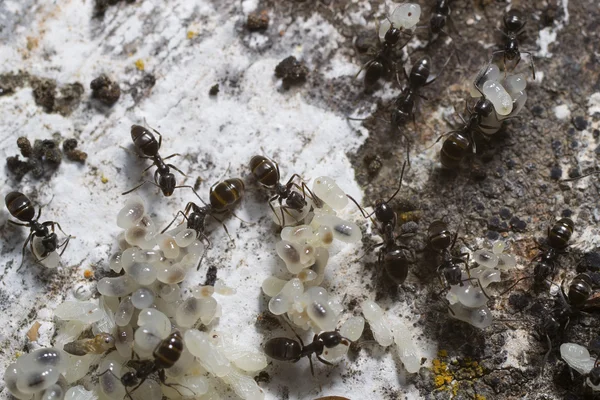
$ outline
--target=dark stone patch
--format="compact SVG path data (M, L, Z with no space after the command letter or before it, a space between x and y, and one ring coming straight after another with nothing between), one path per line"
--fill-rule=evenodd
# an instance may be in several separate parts
M254 12L249 14L247 19L246 26L248 30L253 31L263 31L267 29L269 24L269 16L267 11L263 10L262 12L258 13Z
M213 265L208 268L206 275L205 285L208 286L214 286L215 283L217 279L217 267Z
M284 89L289 89L291 85L298 84L305 82L309 71L307 67L301 62L297 60L294 56L290 56L285 59L278 64L275 69L275 76L282 79L282 84Z
M575 127L578 131L582 131L586 129L588 125L587 119L586 121L583 116L577 116L572 119L572 122Z
M90 82L90 87L92 91L92 98L96 99L108 106L111 106L117 102L120 97L121 93L120 87L118 83L112 80L106 75L102 75Z

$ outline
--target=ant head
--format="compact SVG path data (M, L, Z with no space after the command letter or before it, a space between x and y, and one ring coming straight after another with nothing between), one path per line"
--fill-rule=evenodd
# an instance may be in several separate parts
M448 229L446 222L440 220L436 220L431 223L428 229L428 239L430 246L436 250L441 251L450 247L452 243L452 236Z
M515 32L521 29L525 24L522 14L518 10L513 9L506 13L503 18L503 22L506 30L511 32Z
M129 387L137 385L138 381L138 378L135 372L131 371L126 373L121 377L121 382L125 387Z
M571 283L569 287L568 298L569 304L576 307L579 307L584 305L591 295L593 291L593 282L590 276L584 273L583 273L576 276Z
M599 386L600 384L600 365L596 365L589 373L588 378L589 382L594 386Z
M443 275L449 285L453 286L458 285L463 285L462 276L462 272L459 265L455 263L448 263L445 267L444 265Z
M487 117L493 113L494 112L494 108L492 102L484 97L481 97L477 102L474 107L474 113L479 115L482 117Z
M169 172L169 173L162 175L159 176L158 183L159 186L164 195L168 197L172 195L174 190L176 186L176 180L174 174Z
M535 264L534 271L534 279L537 284L541 284L546 281L546 278L551 275L554 269L552 265L548 262L540 261Z
M375 216L378 221L384 223L393 221L395 218L395 213L385 200L380 199L376 201L375 208Z
M443 15L436 13L437 14L433 14L430 20L430 26L431 32L435 34L439 34L445 26L446 20L446 19Z
M56 250L58 244L57 241L57 237L56 233L53 232L48 235L44 237L43 237L41 241L43 246L46 253L48 253L52 252Z
M337 330L336 331L332 331L324 332L319 335L319 338L323 343L325 347L330 348L334 347L340 344L341 343L343 338Z
M385 42L391 45L395 45L399 40L401 35L401 30L392 26L387 30L387 31L384 37Z

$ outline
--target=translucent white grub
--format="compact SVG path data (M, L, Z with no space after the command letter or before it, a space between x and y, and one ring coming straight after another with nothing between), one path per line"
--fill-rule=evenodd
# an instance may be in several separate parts
M305 268L297 274L297 278L306 285L307 283L316 279L317 277L317 273L309 268Z
M117 224L120 228L124 229L128 229L136 225L141 220L145 213L145 208L144 203L140 196L136 195L132 195L127 201L125 205L119 212L117 216Z
M100 355L92 354L88 354L83 356L78 356L68 355L69 363L69 367L64 375L66 381L70 384L75 382L85 377L89 371L90 367L99 361Z
M99 293L105 296L114 297L123 297L128 295L138 288L138 283L131 277L127 275L122 275L122 276L111 278L105 277L100 280L97 285L97 289Z
M29 393L25 393L17 388L17 379L20 373L16 363L11 363L7 368L4 374L3 379L6 387L11 394L18 399L23 400L27 400L32 398L33 394Z
M180 252L180 248L177 244L175 240L172 236L165 234L160 234L156 236L158 244L160 249L163 253L166 258L171 259L175 259L179 256Z
M471 277L478 280L481 287L486 288L492 283L496 283L501 281L501 273L499 270L482 267L478 267L471 270Z
M413 340L408 327L402 322L396 322L392 327L394 334L394 339L399 357L408 373L417 373L420 368L421 357L417 347Z
M276 251L280 258L284 261L289 272L296 274L300 272L305 266L301 262L301 254L303 250L302 245L295 243L282 240L276 244Z
M498 264L496 268L502 271L507 271L516 267L517 262L516 259L513 255L507 254L500 254Z
M146 214L141 218L141 219L136 225L136 226L143 227L147 232L147 238L153 237L157 234L158 230L155 223L154 222L150 215Z
M572 368L579 373L586 376L594 367L595 361L595 357L591 357L587 348L583 346L573 343L563 343L560 347L561 358Z
M131 296L131 301L134 307L138 309L142 309L150 307L154 302L155 297L153 292L147 288L140 288L133 292Z
M155 284L155 289L158 296L165 301L170 303L177 301L181 299L181 291L179 285L175 284L166 284L162 282L158 281Z
M488 69L484 72L476 83L479 88L483 86L485 82L492 81L492 82L500 80L500 72L499 67L495 64L491 64L486 68ZM475 75L470 80L469 90L472 97L476 98L481 97L480 91L475 87L474 82L476 78L482 72L480 71Z
M214 286L214 289L216 293L227 296L232 295L236 293L236 289L229 287L225 284L223 280L219 279L217 279Z
M112 357L106 357L100 364L97 370L97 373L99 377L99 386L102 393L112 399L121 399L125 397L126 393L125 389L120 380L121 375L121 364Z
M178 326L187 328L192 327L200 318L204 324L210 323L214 317L216 311L217 303L213 297L198 298L190 297L181 303L178 307L175 316L175 321Z
M302 222L306 217L310 211L313 204L310 198L306 196L305 200L307 204L303 209L299 211L287 208L285 205L281 206L277 202L272 203L273 208L270 212L272 220L276 225L282 226L293 226L298 224Z
M412 29L419 21L421 13L421 9L419 5L415 3L402 3L404 4L399 4L390 17L390 19L396 27L400 27L406 29Z
M499 256L490 251L485 249L481 249L473 252L473 260L478 264L484 267L489 268L495 268L498 264Z
M282 240L294 243L300 244L304 244L309 242L314 239L314 233L312 227L309 225L299 225L292 227L286 227L282 229L281 236Z
M183 248L187 247L193 243L196 239L197 234L195 233L197 232L192 229L187 229L187 228L177 233L174 237L175 242L178 247Z
M97 400L98 398L97 394L93 391L87 391L82 385L78 385L72 387L67 390L65 395L64 400Z
M304 291L304 288L302 283L299 279L295 278L285 284L281 291L271 298L269 302L269 309L273 314L278 315L283 314L288 311L292 304L301 296Z
M32 240L33 242L33 252L37 260L45 267L49 269L54 269L58 267L60 262L60 256L57 251L50 252L50 253L43 257L45 250L41 237L34 236Z
M160 384L156 381L152 379L146 379L136 390L130 393L133 400L161 400L163 396L162 388Z
M357 341L361 336L363 332L365 323L364 318L359 316L352 316L345 321L340 328L339 333L344 337L353 342Z
M112 255L109 261L109 266L111 270L117 273L120 273L123 267L122 266L121 261L122 253L118 252Z
M122 327L120 326L117 327L117 331L115 337L115 346L117 351L119 355L127 359L132 357L132 352L134 341L134 333L133 328L129 325L127 325Z
M65 390L58 384L54 384L45 390L40 397L40 400L63 400L65 394Z
M316 277L313 279L306 282L306 286L315 286L319 285L323 282L325 275L325 269L329 260L329 252L326 248L318 247L315 253L315 260L314 264L310 266L310 269L316 273Z
M200 395L202 400L205 400L206 397L202 395L207 393L209 389L208 380L203 376L182 376L173 382L177 384L176 389L172 387L166 386L162 386L163 393L166 397L171 399L184 398L198 398Z
M148 250L143 250L141 253L142 256L147 263L154 263L158 262L162 260L164 256L162 252L159 250L155 250L152 249Z
M215 286L211 286L207 285L205 286L199 286L192 289L192 296L198 299L209 297L210 297L214 294L215 290Z
M495 81L486 81L483 86L482 91L488 100L492 103L497 114L504 116L508 115L511 113L513 106L513 99L499 82Z
M523 108L526 102L527 98L528 97L526 91L521 91L523 92L519 92L513 96L513 110L509 116L511 117L514 116L518 115Z
M347 353L349 348L350 343L346 341L342 341L341 343L336 346L329 348L325 347L321 356L325 360L333 364L340 362Z
M82 302L84 301L65 301L56 307L54 314L57 318L68 321L73 320L77 320L86 323L92 323L101 319L105 313L97 304L90 301Z
M324 225L330 228L334 238L345 243L355 243L361 240L362 234L359 227L355 223L344 220L334 215L324 214L316 214L311 223L314 229Z
M503 253L508 247L508 246L507 242L501 240L493 243L492 248L492 252L497 255L499 255Z
M157 270L153 264L145 263L133 263L132 265L125 269L126 273L138 283L138 284L146 286L152 284L157 278Z
M99 301L99 307L105 312L102 318L92 324L92 333L95 335L103 333L107 333L111 334L115 331L116 327L115 316L114 312L108 307L106 299L109 298L102 296Z
M164 283L169 284L176 284L182 282L185 278L187 273L187 269L183 267L180 263L169 264L161 262L153 264L157 270L157 280Z
M333 210L340 210L346 207L349 201L345 193L332 178L324 176L314 179L312 190L314 194L330 206Z
M128 243L139 248L148 250L153 248L156 244L154 237L150 236L148 231L145 227L139 226L134 226L126 230L125 234L125 238Z
M272 297L276 296L281 291L288 281L280 279L274 276L270 276L263 281L262 286L262 290L267 296Z
M125 240L125 232L122 232L116 237L118 245L120 251L123 251L132 246Z
M186 249L189 255L193 255L197 257L201 257L204 253L206 249L206 247L203 242L199 240L195 240L193 243L186 247Z
M165 314L160 311L153 308L147 308L140 311L137 321L138 326L152 326L156 328L161 338L167 337L171 333L172 329L172 325L170 320Z
M131 247L124 250L121 255L120 262L120 267L126 270L135 263L142 263L147 261L144 251L138 247Z
M449 309L449 315L454 318L468 323L478 328L482 329L487 327L491 325L493 319L490 311L488 307L484 306L477 308L472 309L465 307L460 303L458 303L449 305L452 312Z
M462 286L458 285L452 286L450 290L447 295L447 299L453 304L454 302L452 301L450 296L452 296L459 302L466 307L472 308L481 307L487 303L487 299L480 288L476 286L467 283Z
M118 326L125 326L129 324L133 315L134 309L130 295L122 298L116 313L115 314L115 321Z
M524 91L527 85L527 81L525 75L526 74L518 73L520 74L509 75L502 81L502 85L511 96L511 97L515 98L517 94Z
M365 318L368 322L375 339L381 346L387 347L393 343L393 336L388 323L384 316L383 311L376 303L370 300L365 300L360 304Z
M20 369L17 361L18 374L16 382L17 389L22 393L28 394L32 394L40 392L48 388L57 382L60 376L60 373L57 367L49 365L43 366L43 369L38 365L34 371L21 368Z
M222 380L230 386L238 396L245 400L264 400L264 393L253 378L239 372L232 368L227 376L221 376Z
M212 374L218 377L222 377L228 374L232 369L230 362L220 350L210 342L210 339L208 335L195 329L190 329L185 332L184 337L185 344L192 355L196 356L203 367Z
M151 325L146 325L136 329L134 335L134 346L138 347L142 350L146 352L152 352L162 340L166 338L168 334L167 335L161 336L164 332L161 332L157 326Z

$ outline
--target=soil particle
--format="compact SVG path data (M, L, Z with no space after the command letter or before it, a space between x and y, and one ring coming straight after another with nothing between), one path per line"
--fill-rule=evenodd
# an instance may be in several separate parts
M219 84L217 83L210 88L209 92L209 96L216 96L219 92L220 91Z
M309 72L307 67L301 62L297 60L294 56L290 56L285 59L278 64L275 69L275 76L282 79L282 84L284 89L289 89L291 85L304 83Z
M92 90L92 97L99 100L106 105L111 106L117 102L121 94L121 90L117 82L114 81L105 75L101 75L90 83L90 87Z
M76 148L78 143L76 139L66 139L63 143L63 151L68 159L72 161L84 163L88 155L84 152Z
M217 267L213 265L208 268L206 275L205 285L208 286L214 286L215 283L217 279Z
M29 76L27 73L19 72L17 73L9 73L0 75L0 96L9 95L14 93L17 88L23 87L28 82Z
M267 29L269 24L269 16L267 11L263 10L262 12L258 13L255 12L248 15L246 26L248 30L253 31L263 31Z
M84 90L83 85L77 82L65 85L57 89L57 83L54 79L40 78L31 78L31 85L33 89L34 101L43 108L46 113L58 113L64 116L68 116L79 106Z

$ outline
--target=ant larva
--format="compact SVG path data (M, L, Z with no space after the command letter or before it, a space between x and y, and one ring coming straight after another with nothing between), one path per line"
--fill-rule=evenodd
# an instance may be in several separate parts
M530 66L533 76L534 81L535 79L535 68L532 54L528 51L519 51L519 45L518 38L523 32L526 22L520 11L513 9L505 14L503 18L504 31L500 30L506 39L504 49L495 51L492 54L492 58L498 54L503 54L503 59L504 69L506 72L506 60L513 61L515 62L513 69L519 64L522 54L527 54L530 59Z
M175 221L180 213L187 222L187 228L196 231L196 238L201 238L205 241L207 245L198 263L197 270L199 269L206 252L212 244L205 232L207 217L211 217L222 224L226 233L232 239L224 222L215 215L220 214L225 214L229 212L241 201L245 188L243 181L238 178L232 178L216 183L210 188L209 195L209 205L194 191L199 200L202 202L203 206L199 206L193 202L188 202L184 211L178 211L174 218L161 233L165 233Z
M164 162L168 159L180 155L176 153L163 158L158 154L162 144L162 136L157 130L152 129L159 137L158 142L150 131L144 127L137 125L132 125L131 130L131 137L135 146L143 155L138 155L138 157L153 160L153 164L146 168L143 172L145 172L154 166L158 167L154 174L154 181L145 180L134 188L122 193L124 195L133 192L145 184L149 183L154 185L161 189L162 193L167 197L173 194L174 189L181 188L191 188L191 186L185 185L177 186L174 174L170 172L170 167L185 176L183 172L172 164L167 164Z
M354 202L362 214L364 218L370 218L374 215L377 222L379 232L383 238L383 242L376 245L375 247L381 247L378 254L378 264L380 268L384 268L389 276L398 284L402 284L406 280L411 262L405 255L405 251L409 249L408 247L398 244L397 240L405 234L395 235L395 230L397 223L397 214L389 204L399 192L402 186L402 182L405 169L407 163L404 162L401 173L399 187L387 201L382 199L376 201L373 212L369 214L361 207L355 199L348 195L348 198Z
M26 247L29 242L31 251L41 262L53 252L61 248L60 257L64 253L71 237L70 235L66 235L58 222L52 221L47 221L42 223L38 222L41 215L42 207L40 206L36 218L35 209L27 196L20 192L15 191L6 195L5 199L5 203L11 215L24 223L8 220L8 223L19 226L24 226L30 228L30 232L22 248L22 259L18 270L22 267L24 260ZM41 238L41 244L43 251L38 257L34 251L34 237ZM54 230L56 225L67 237L61 244L58 244L58 238ZM51 233L49 227L52 231Z

